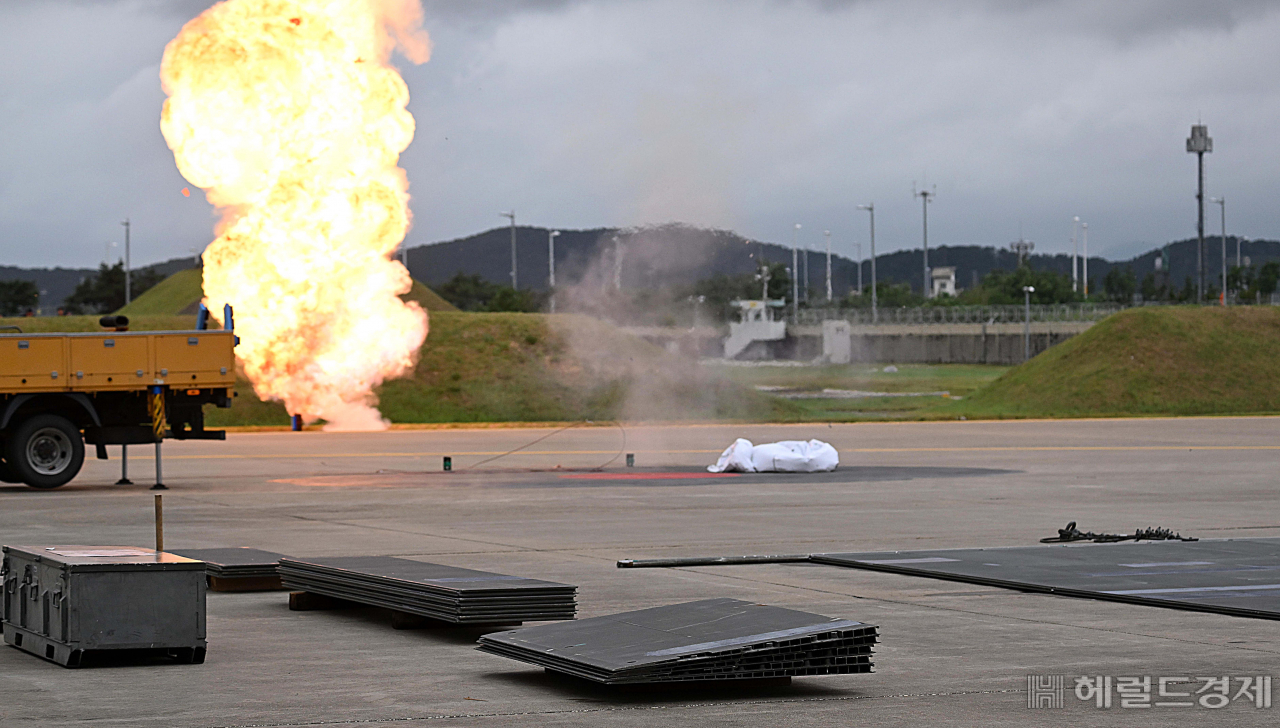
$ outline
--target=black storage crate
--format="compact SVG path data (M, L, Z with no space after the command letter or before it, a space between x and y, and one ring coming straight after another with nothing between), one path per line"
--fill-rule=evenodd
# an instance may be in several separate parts
M163 552L131 546L3 546L3 565L0 570L3 581L2 616L4 642L67 667L79 667L88 655L104 652L148 650L187 663L202 663L206 652L205 566L202 562Z

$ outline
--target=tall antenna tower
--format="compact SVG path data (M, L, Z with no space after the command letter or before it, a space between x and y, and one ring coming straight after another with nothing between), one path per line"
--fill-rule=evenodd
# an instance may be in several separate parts
M1197 232L1198 236L1198 261L1197 265L1198 283L1197 301L1203 300L1205 288L1204 200L1204 154L1213 152L1213 140L1208 135L1207 126L1198 123L1192 126L1190 135L1186 142L1186 152L1197 154L1198 168L1198 187L1196 196L1198 208Z
M1025 264L1028 256L1035 246L1034 242L1022 238L1010 244L1010 249L1017 254L1019 267Z

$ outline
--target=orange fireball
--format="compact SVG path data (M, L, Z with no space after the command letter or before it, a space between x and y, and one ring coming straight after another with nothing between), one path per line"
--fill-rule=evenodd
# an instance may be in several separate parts
M236 351L259 397L283 402L290 413L328 421L334 429L381 429L386 425L375 408L374 387L412 370L428 329L426 311L397 297L412 286L408 271L391 257L410 227L408 184L397 158L412 140L415 122L407 110L408 88L388 57L398 47L412 62L425 62L430 52L417 0L225 0L188 23L165 50L160 75L166 95L160 126L182 174L222 212L216 238L204 252L204 292L212 312L232 303L241 343Z

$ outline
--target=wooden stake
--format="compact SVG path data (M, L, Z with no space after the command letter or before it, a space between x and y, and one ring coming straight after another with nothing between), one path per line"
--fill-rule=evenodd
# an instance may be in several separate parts
M154 497L155 523L155 540L156 544L155 549L158 553L164 550L163 523L163 516L162 495L157 493Z

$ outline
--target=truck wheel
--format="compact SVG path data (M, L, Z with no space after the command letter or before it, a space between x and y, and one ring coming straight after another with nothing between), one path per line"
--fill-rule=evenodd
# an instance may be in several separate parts
M79 431L68 419L55 415L38 415L21 422L7 439L4 456L7 465L21 481L34 488L54 488L64 485L77 475L83 463L84 455L84 443Z

